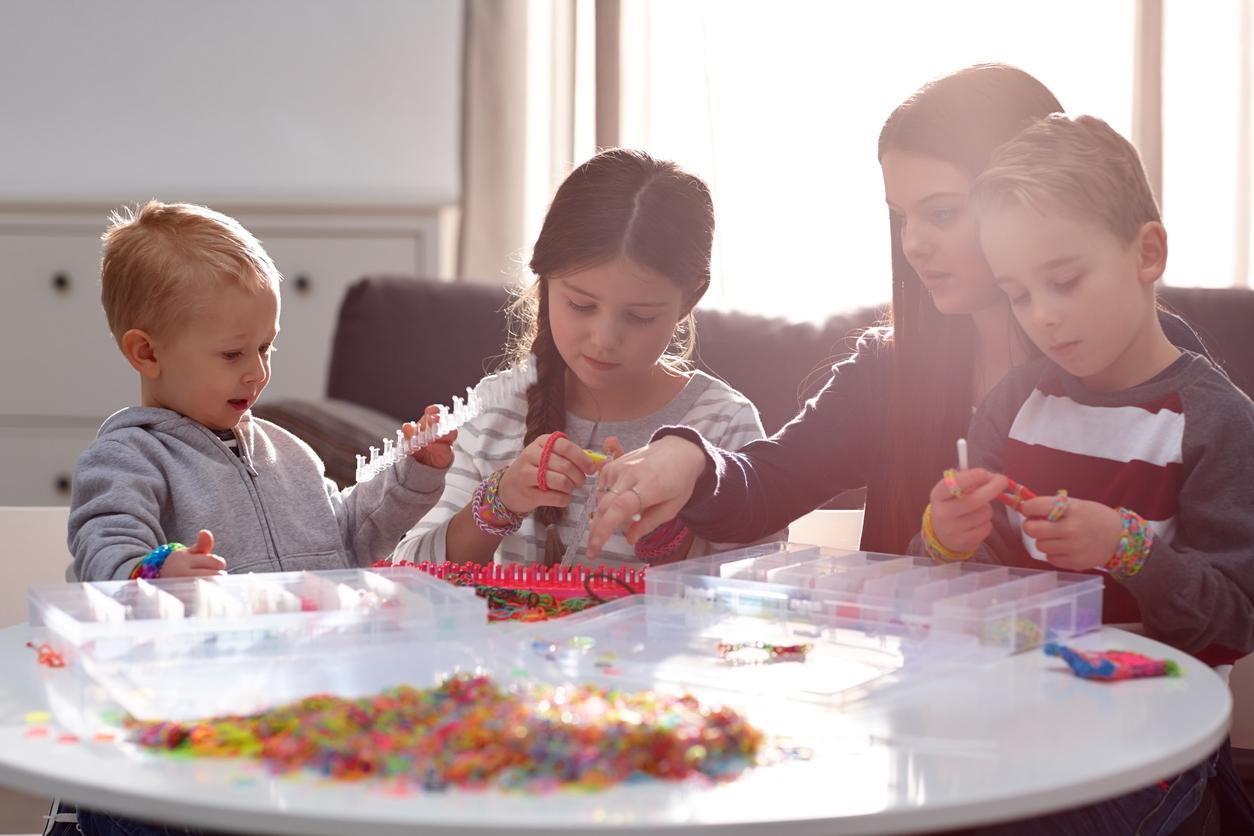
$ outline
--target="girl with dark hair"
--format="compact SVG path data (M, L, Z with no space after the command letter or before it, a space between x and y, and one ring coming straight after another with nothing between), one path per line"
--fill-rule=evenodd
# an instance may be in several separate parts
M600 480L614 490L601 496L589 540L590 558L619 526L625 526L628 543L677 515L699 536L726 542L751 542L765 537L846 490L867 487L861 547L872 552L904 553L918 528L931 486L944 469L954 464L955 440L965 434L974 407L1008 370L1037 355L1036 350L1018 329L980 251L966 193L995 150L1029 124L1063 108L1053 94L1033 76L1008 65L982 63L929 82L894 110L882 129L878 148L889 212L893 290L890 321L861 335L854 356L834 366L831 377L795 418L773 436L732 452L686 426L662 427L647 446L608 464ZM1204 352L1195 334L1180 319L1164 314L1166 334L1182 347Z
M709 286L714 221L712 200L704 182L672 163L656 160L642 152L618 149L602 152L575 169L560 186L546 216L529 265L537 280L511 304L512 334L503 375L517 374L523 360L534 362L538 380L524 392L461 429L442 499L399 544L393 559L554 564L578 532L580 516L565 510L585 503L589 477L601 466L589 450L605 449L613 454L645 443L660 425L685 424L732 449L765 436L755 407L723 382L687 367L695 338L692 311ZM633 546L620 535L603 542L602 562L611 564L676 559L709 551L709 542L692 536L682 524L669 519Z

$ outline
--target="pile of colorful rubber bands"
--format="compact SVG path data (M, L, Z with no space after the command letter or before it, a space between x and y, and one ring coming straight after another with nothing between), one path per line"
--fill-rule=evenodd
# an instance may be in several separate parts
M599 789L642 777L677 780L697 775L716 780L730 780L755 762L763 745L763 734L730 708L703 706L691 695L673 697L651 691L629 692L589 686L556 687L531 683L504 689L488 676L455 675L436 687L422 689L404 686L352 700L326 695L313 696L252 716L229 716L188 723L131 721L131 733L140 746L189 756L258 758L280 773L311 770L337 780L397 778L428 790L495 787L533 792L559 788Z

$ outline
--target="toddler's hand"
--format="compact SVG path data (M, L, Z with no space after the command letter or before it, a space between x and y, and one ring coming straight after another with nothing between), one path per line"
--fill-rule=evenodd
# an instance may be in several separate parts
M1028 517L1023 524L1024 533L1035 539L1037 548L1044 553L1051 564L1062 569L1080 571L1104 566L1118 548L1122 530L1122 521L1118 511L1100 503L1086 500L1069 499L1065 513L1054 523L1046 519L1055 502L1055 497L1043 496L1023 502L1021 512Z
M195 546L185 549L178 549L170 553L162 566L159 578L186 577L206 577L225 574L225 559L212 553L214 542L213 534L207 530L200 530Z
M937 482L930 494L932 513L932 530L945 549L956 552L971 552L978 548L992 531L993 500L1008 488L1008 479L1004 475L992 473L982 468L974 468L956 473L957 485L962 494L954 496L944 480Z
M452 446L458 436L455 430L437 438L430 443L412 453L413 458L420 463L438 469L448 469L454 458ZM439 412L438 406L432 405L426 408L423 415L417 423L407 422L402 427L405 438L410 438L436 424Z

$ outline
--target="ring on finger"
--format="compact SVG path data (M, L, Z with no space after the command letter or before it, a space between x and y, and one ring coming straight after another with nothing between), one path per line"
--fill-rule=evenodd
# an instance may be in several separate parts
M1057 492L1054 498L1053 504L1047 516L1047 520L1051 522L1056 522L1062 519L1069 508L1070 501L1067 490L1062 489Z
M645 506L643 498L636 488L633 486L627 489L636 496L639 504L639 509L632 517L633 522L639 522L642 518L642 512Z

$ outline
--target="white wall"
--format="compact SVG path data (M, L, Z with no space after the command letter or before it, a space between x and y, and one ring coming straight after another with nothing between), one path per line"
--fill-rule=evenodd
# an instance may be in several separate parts
M462 0L116 0L4 0L0 14L0 200L136 199L255 200L445 204L457 200Z

